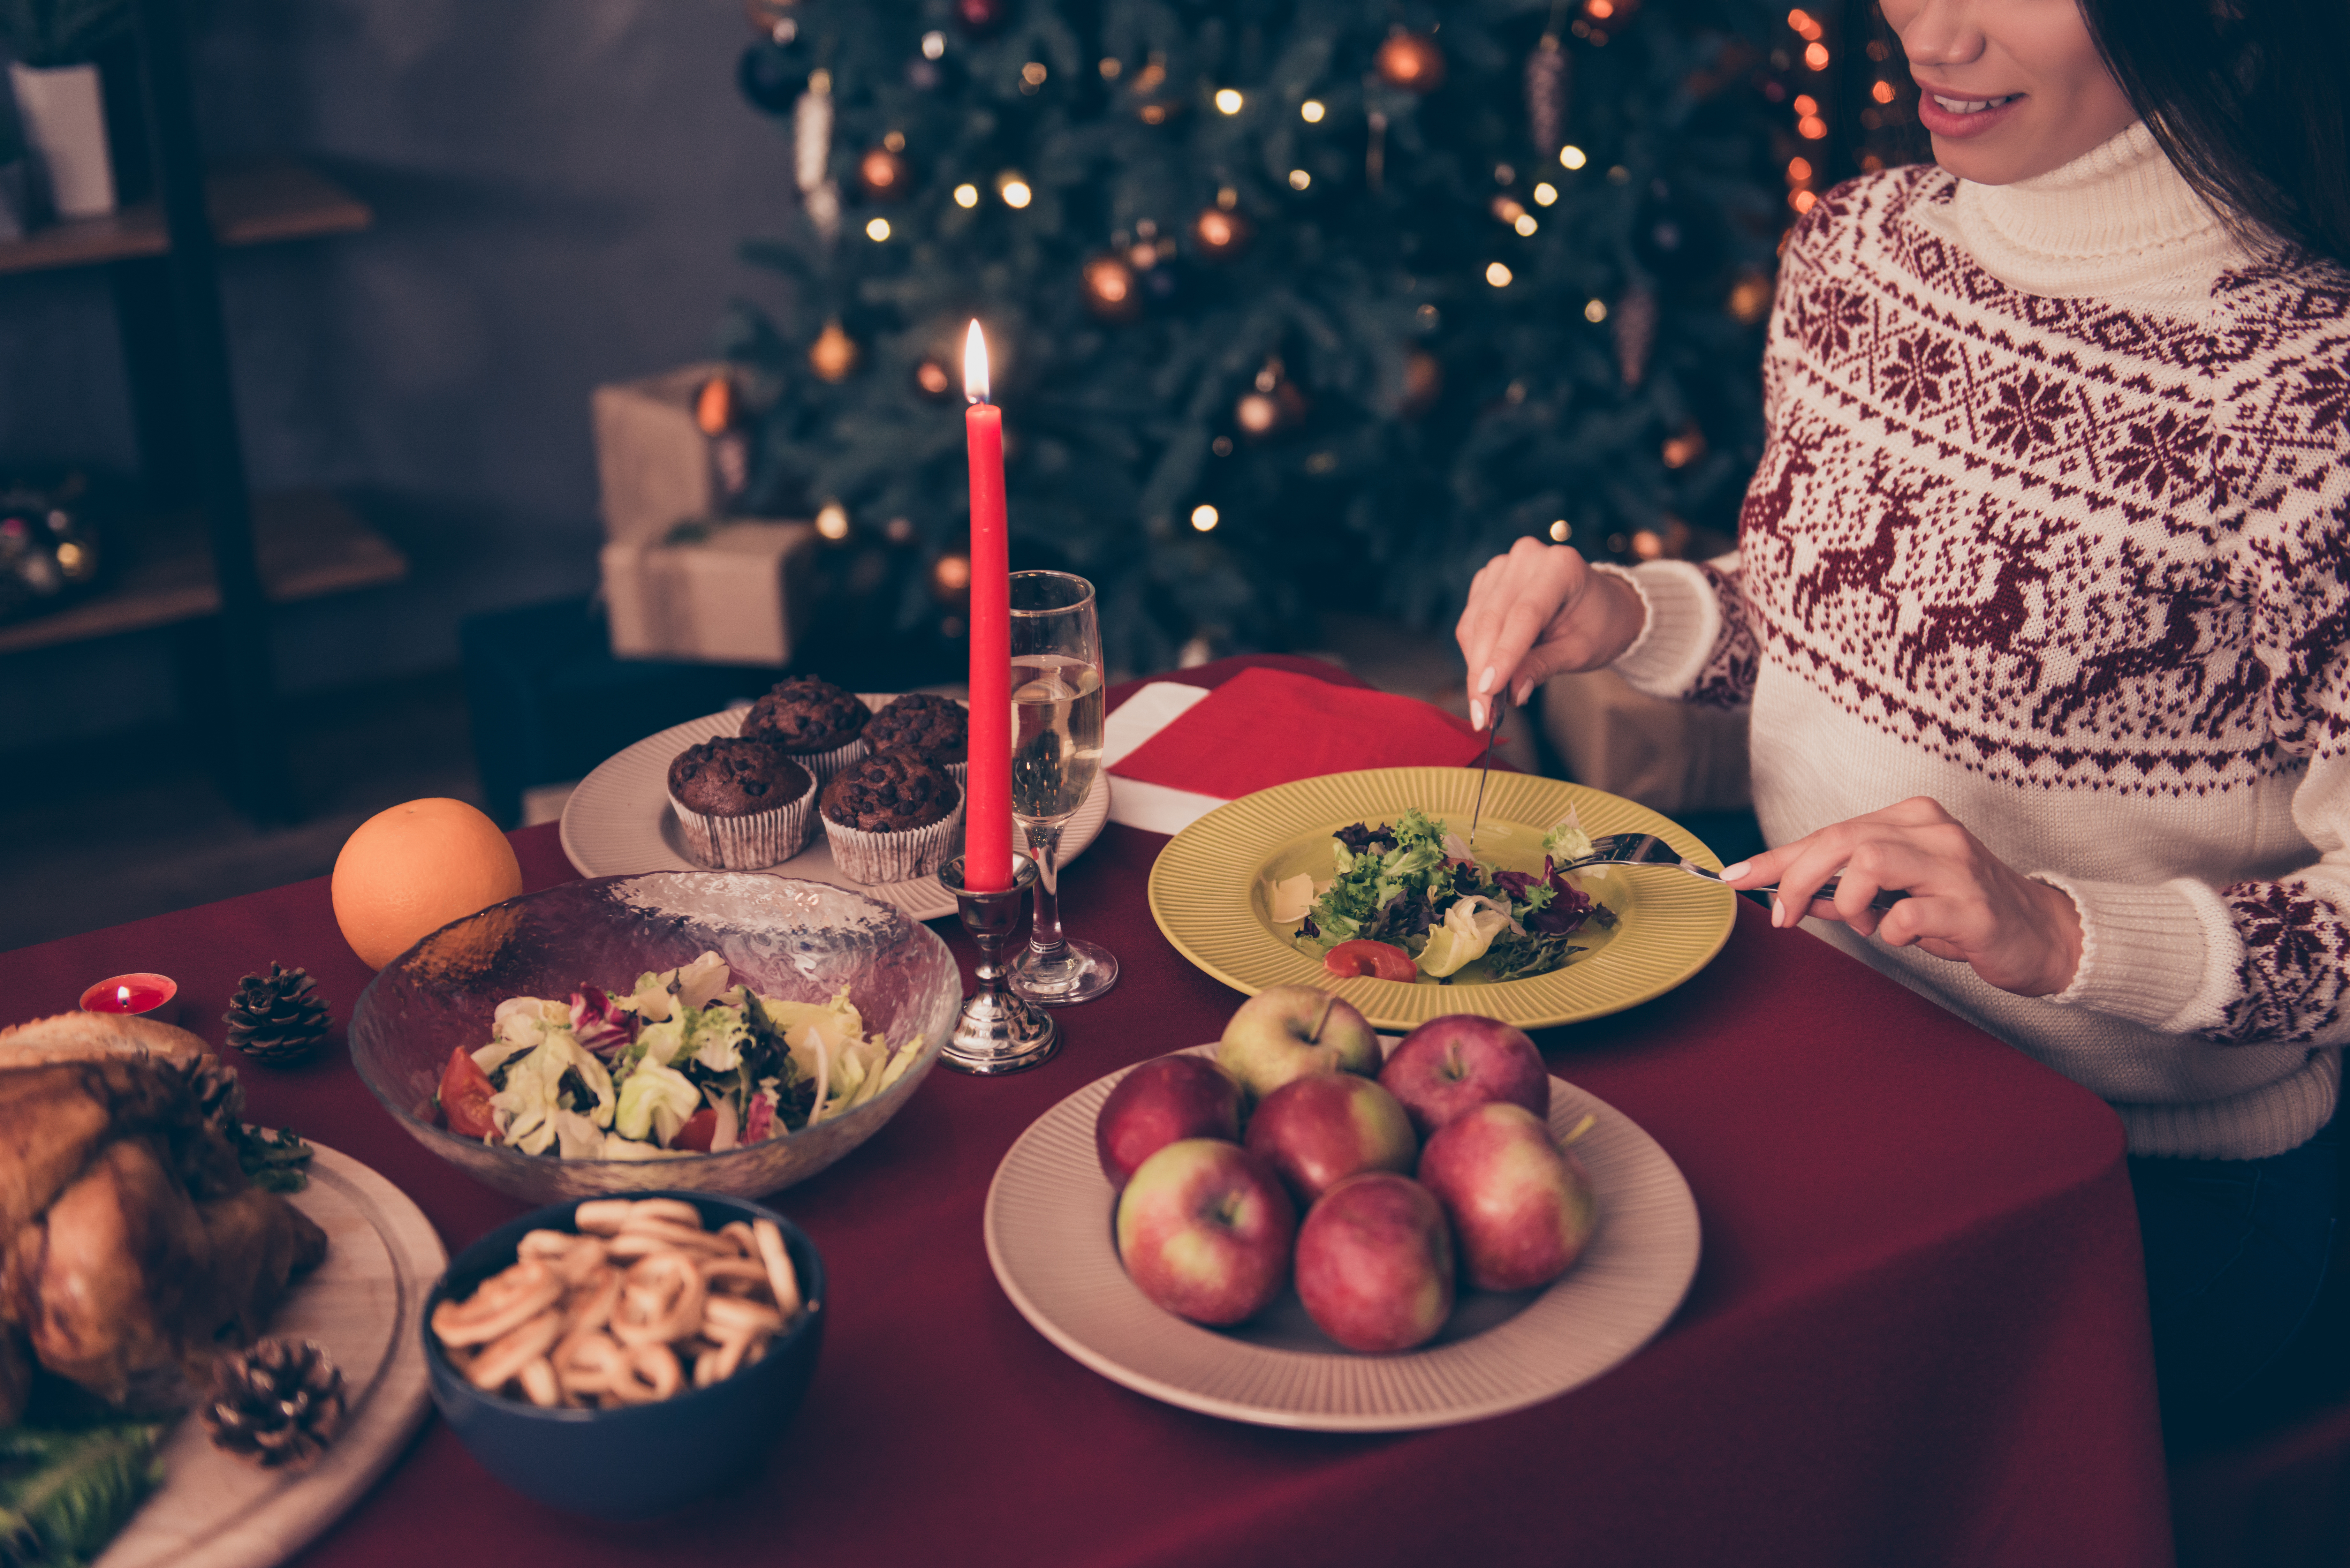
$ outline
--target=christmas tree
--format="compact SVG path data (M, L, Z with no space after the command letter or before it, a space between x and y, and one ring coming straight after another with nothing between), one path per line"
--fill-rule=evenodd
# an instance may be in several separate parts
M1790 221L1858 156L1846 122L1898 111L1866 59L1844 63L1833 23L1752 0L749 0L758 36L739 64L742 92L793 139L798 200L745 254L790 275L797 308L785 320L738 306L725 345L752 435L745 511L816 515L835 550L830 597L886 612L897 637L945 649L962 631L956 596L967 581L960 346L969 319L983 322L1005 418L1015 565L1061 566L1097 583L1109 662L1120 671L1311 639L1315 609L1336 606L1440 624L1455 613L1475 567L1523 535L1573 541L1595 558L1689 554L1726 546L1761 443L1759 358L1775 250Z

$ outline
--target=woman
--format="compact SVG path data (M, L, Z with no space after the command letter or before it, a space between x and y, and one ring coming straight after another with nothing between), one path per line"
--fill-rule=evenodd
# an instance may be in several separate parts
M1475 720L1554 673L1611 665L1647 692L1751 709L1755 806L1771 849L1725 874L1739 888L1780 887L1773 923L1799 920L2101 1094L2124 1119L2147 1248L2166 1399L2197 1403L2239 1389L2293 1336L2322 1283L2334 1216L2333 1118L2350 1010L2350 136L2330 72L2350 55L2350 7L2303 0L1884 0L1917 79L1937 161L1852 181L1814 206L1786 247L1764 367L1769 437L1730 558L1617 569L1527 540L1479 572L1460 628Z

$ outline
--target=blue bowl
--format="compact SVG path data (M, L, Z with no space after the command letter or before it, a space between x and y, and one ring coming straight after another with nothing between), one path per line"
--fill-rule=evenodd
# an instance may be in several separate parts
M779 1225L808 1310L772 1342L763 1358L720 1382L651 1404L598 1409L545 1408L477 1389L449 1363L429 1325L433 1311L445 1297L465 1298L484 1279L515 1263L521 1237L536 1229L573 1231L577 1199L541 1209L495 1229L460 1253L427 1299L422 1334L434 1404L475 1459L515 1490L556 1509L616 1519L650 1517L742 1480L755 1471L804 1399L820 1349L827 1295L823 1262L810 1239L780 1214L748 1200L687 1191L629 1195L681 1199L700 1210L706 1230L764 1218Z

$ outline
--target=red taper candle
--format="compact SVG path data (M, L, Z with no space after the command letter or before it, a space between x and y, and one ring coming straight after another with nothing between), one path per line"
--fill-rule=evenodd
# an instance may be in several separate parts
M970 704L964 883L972 891L1001 892L1014 886L1012 867L1010 644L1007 527L1001 410L991 402L986 349L979 323L973 319L967 338L965 359L970 514Z

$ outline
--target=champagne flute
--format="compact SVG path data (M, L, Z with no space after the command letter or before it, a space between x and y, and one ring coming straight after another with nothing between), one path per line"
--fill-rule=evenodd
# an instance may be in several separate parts
M1042 1005L1059 1006L1088 1001L1107 992L1119 973L1117 958L1097 944L1068 939L1062 929L1057 899L1057 846L1064 826L1083 803L1100 769L1104 721L1103 670L1094 587L1084 578L1058 572L1023 571L1010 576L1010 641L1014 720L1011 793L1013 814L1037 867L1030 944L1011 967L1011 984L1022 997Z

